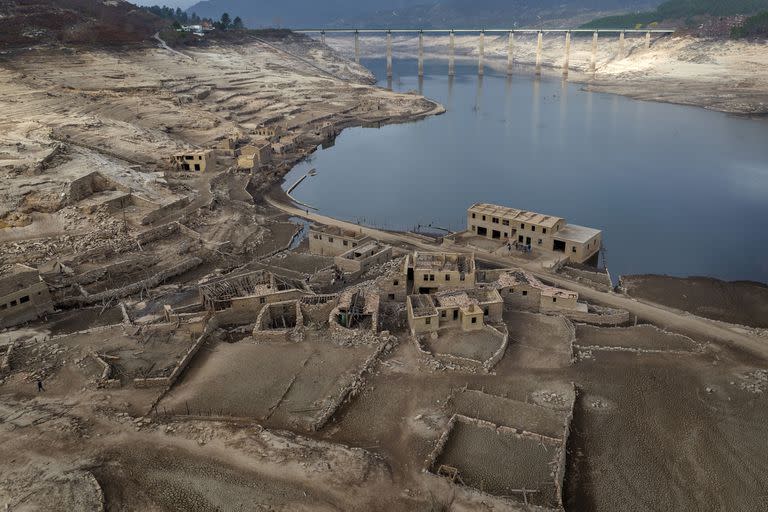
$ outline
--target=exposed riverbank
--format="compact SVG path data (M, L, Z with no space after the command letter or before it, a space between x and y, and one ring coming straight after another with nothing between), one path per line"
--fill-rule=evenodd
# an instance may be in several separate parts
M697 106L727 113L747 115L764 115L768 113L768 41L740 41L664 36L653 39L650 48L646 49L644 36L630 36L626 37L624 54L621 55L617 34L599 38L595 73L591 73L592 37L574 36L569 59L569 80L584 84L589 90L619 94L638 99ZM564 56L564 37L560 35L545 35L542 55L542 73L561 76ZM536 35L515 35L514 60L518 73L532 73L536 58ZM507 35L485 37L485 66L503 71L507 68ZM448 59L449 37L430 35L424 38L425 59ZM478 36L456 36L456 59L476 63L478 55ZM417 35L395 35L393 45L395 56L415 58L417 53ZM364 57L383 57L386 46L385 37L366 36L361 38L361 52ZM352 37L328 36L326 42L349 56L354 54Z

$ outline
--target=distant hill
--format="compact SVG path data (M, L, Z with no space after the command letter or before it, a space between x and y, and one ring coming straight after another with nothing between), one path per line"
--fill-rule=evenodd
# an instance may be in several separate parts
M768 9L768 0L668 0L660 5L654 10L600 18L585 24L583 28L635 28L658 24L677 27L692 26L707 18L718 17L732 17L740 15L751 15Z
M650 9L659 4L658 0L444 0L263 0L204 0L190 7L188 12L216 19L224 12L241 16L246 25L253 28L280 26L294 28L352 27L389 27L418 28L471 26L489 28L535 26L565 26L583 22L602 14L625 12L629 10Z
M122 0L95 1L91 0L0 0L0 45L9 47L42 43L89 44L112 45L142 42L150 38L153 33L166 23L157 17L138 8L134 5Z

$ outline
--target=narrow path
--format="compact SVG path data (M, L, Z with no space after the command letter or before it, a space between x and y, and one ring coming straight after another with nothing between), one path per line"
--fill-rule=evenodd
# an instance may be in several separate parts
M724 324L703 318L678 312L657 304L637 300L633 298L611 292L602 292L550 272L544 271L536 265L526 261L516 261L482 252L452 246L451 251L460 252L474 252L478 260L507 266L515 265L529 271L536 276L560 287L578 292L581 298L600 303L610 307L624 309L637 316L669 330L679 331L701 340L712 340L746 350L768 362L768 341L747 333L741 328ZM292 215L302 217L321 224L339 227L359 232L381 241L396 244L406 244L416 249L429 250L442 250L440 246L427 243L407 233L393 233L359 225L308 211L286 203L275 190L264 195L266 202L274 207Z
M152 37L157 40L162 48L185 59L194 60L193 58L168 46L166 42L161 38L159 32L156 32Z

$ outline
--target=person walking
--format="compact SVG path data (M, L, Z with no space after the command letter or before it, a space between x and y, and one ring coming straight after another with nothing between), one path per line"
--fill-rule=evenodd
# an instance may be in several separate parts
M38 378L37 381L37 383L38 393L46 391L44 387L43 382L42 380Z

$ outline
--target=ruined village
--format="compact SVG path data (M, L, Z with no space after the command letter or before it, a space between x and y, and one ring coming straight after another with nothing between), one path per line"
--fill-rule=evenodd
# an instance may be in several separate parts
M684 450L674 439L694 428L712 451L698 455L722 474L741 472L751 492L709 489L680 504L716 502L724 510L758 510L766 498L751 491L768 485L764 472L750 472L766 455L767 325L747 325L732 316L714 320L630 295L633 280L615 287L608 269L594 267L603 245L603 232L549 212L540 213L466 200L466 226L460 232L430 234L387 231L325 217L291 198L281 178L348 127L408 122L443 113L442 106L415 93L401 94L375 87L371 72L319 42L297 34L277 33L242 42L173 49L160 40L132 50L34 47L0 56L0 125L0 454L0 505L16 510L591 510L584 488L619 510L633 487L654 484L640 468L660 451ZM656 476L683 481L694 476L694 463ZM753 317L766 302L758 293L740 309ZM614 449L633 440L640 445L623 453Z

